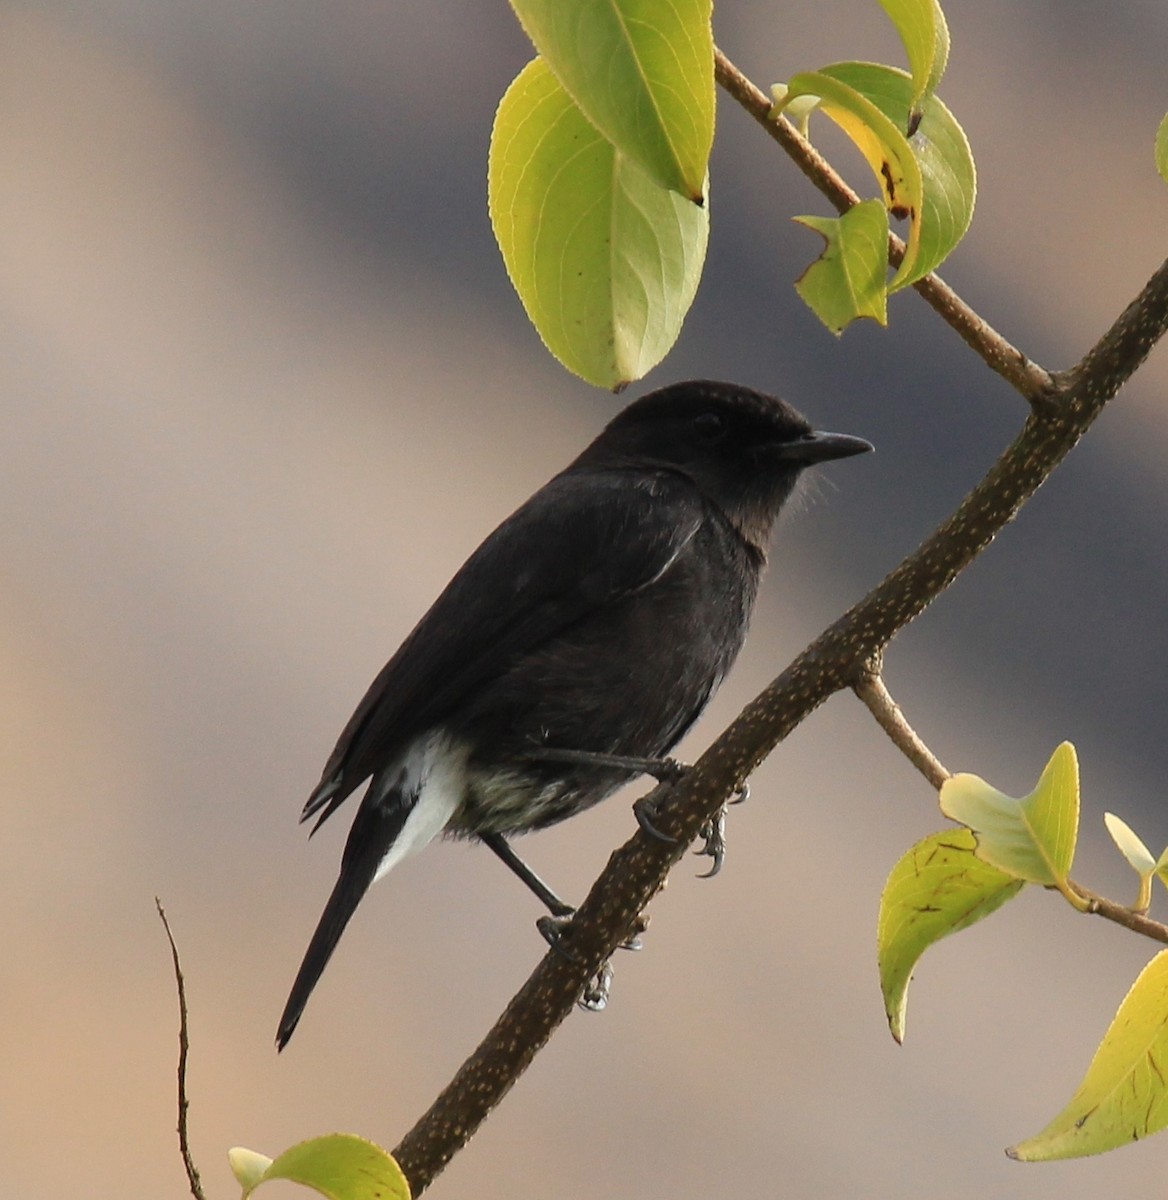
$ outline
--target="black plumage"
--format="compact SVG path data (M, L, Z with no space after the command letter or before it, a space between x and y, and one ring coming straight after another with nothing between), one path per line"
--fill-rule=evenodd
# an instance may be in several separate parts
M807 465L871 449L862 439L814 432L804 418L784 402L732 384L695 381L670 386L636 401L617 416L585 451L497 528L470 557L375 680L341 735L301 818L325 821L361 783L371 779L348 838L340 874L292 990L276 1040L283 1047L353 911L372 880L438 834L493 839L555 823L604 799L637 772L605 763L541 760L541 747L639 759L664 757L691 726L733 663L745 636L775 519Z

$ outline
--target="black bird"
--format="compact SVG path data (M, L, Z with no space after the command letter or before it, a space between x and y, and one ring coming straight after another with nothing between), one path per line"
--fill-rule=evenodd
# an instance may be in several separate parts
M505 836L550 825L598 803L640 771L611 759L661 759L696 721L742 646L775 521L805 467L872 449L860 438L817 431L785 402L733 384L693 381L666 387L631 404L570 464L497 528L462 567L373 683L339 738L300 819L326 820L360 784L371 778L346 843L339 876L300 968L278 1028L277 1045L284 1048L350 917L370 884L439 834L481 839L503 858L553 911L569 911L511 852ZM575 762L555 758L556 751L588 752Z

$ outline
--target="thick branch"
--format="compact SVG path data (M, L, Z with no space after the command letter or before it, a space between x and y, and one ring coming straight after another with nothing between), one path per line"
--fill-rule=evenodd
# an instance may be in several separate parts
M862 681L868 666L893 636L929 605L999 532L1067 454L1168 327L1168 261L1079 366L1057 379L1050 402L1033 411L1020 435L952 515L930 538L852 609L833 624L742 712L677 785L659 787L658 829L677 840L669 844L638 832L613 854L570 926L572 959L553 952L546 955L472 1056L393 1152L418 1196L471 1136L571 1010L585 983L623 940L705 822L789 732L834 692Z
M1008 381L1032 404L1050 388L1051 378L1044 369L1032 362L977 314L938 275L932 274L914 284L915 289L989 366ZM851 207L861 198L784 116L771 117L772 103L769 97L742 73L720 50L715 50L716 80L766 131L784 150L800 170L841 213ZM898 266L905 249L902 241L893 234L890 239L890 260Z

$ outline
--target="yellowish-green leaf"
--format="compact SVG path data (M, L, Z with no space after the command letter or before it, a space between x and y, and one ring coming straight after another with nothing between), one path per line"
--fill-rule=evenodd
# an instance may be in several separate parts
M1168 183L1168 115L1166 115L1159 126L1155 141L1155 160L1158 172L1164 180Z
M1156 872L1158 864L1144 843L1122 819L1111 813L1104 813L1104 823L1113 840L1139 878L1139 890L1134 909L1138 912L1146 912L1150 904L1152 875Z
M528 36L582 113L622 154L640 164L662 186L702 204L714 128L714 53L709 0L576 0L510 0Z
M787 84L777 83L771 87L775 110L780 110L796 127L804 138L809 138L809 117L819 104L819 97L808 94L787 99Z
M831 331L838 334L855 319L868 316L883 325L887 323L888 231L887 211L880 200L859 202L839 218L805 216L794 219L820 233L827 243L821 257L810 265L796 284L797 291L805 302Z
M655 182L643 168L617 151L586 119L540 58L523 69L502 100L495 121L489 161L489 207L494 230L511 279L530 319L551 352L570 370L598 386L617 388L644 375L663 358L676 340L700 280L708 234L708 207L698 207Z
M774 90L777 108L785 108L801 96L819 96L819 108L846 132L863 154L880 185L886 205L894 217L910 220L905 256L888 290L896 292L934 270L962 239L972 219L976 190L976 174L967 139L951 113L934 95L924 100L919 125L911 141L904 133L912 113L913 81L907 73L871 63L841 63L798 75Z
M886 206L894 216L911 220L906 255L894 282L913 271L918 256L924 189L920 168L904 133L876 104L847 80L835 77L841 65L858 66L865 64L838 64L832 68L798 74L788 81L782 100L784 107L802 95L819 97L819 108L846 132L864 156L881 186Z
M297 1144L273 1160L249 1150L238 1148L229 1151L229 1163L243 1190L243 1200L247 1200L256 1186L273 1179L280 1179L298 1183L315 1190L330 1200L410 1200L409 1185L395 1160L385 1151L373 1143L354 1135L336 1134L316 1138Z
M1070 898L1067 882L1076 846L1079 815L1079 776L1077 759L1073 746L1065 741L1055 750L1033 792L1019 800L1004 794L973 774L956 774L944 783L940 792L940 806L945 815L969 827L975 833L977 857L1020 880L1059 888Z
M962 240L972 220L976 196L976 171L969 145L963 130L946 106L934 95L922 101L920 121L914 136L906 141L921 173L922 203L907 213L913 224L908 237L909 253L891 284L890 291L901 290L936 269ZM838 63L821 71L865 97L900 131L908 125L912 108L912 79L903 72L875 63ZM868 158L884 186L888 183L881 167ZM889 204L894 216L899 214L896 205Z
M1027 1162L1085 1156L1113 1149L1152 1134L1168 1124L1168 951L1162 951L1145 967L1124 1000L1093 1059L1080 1086L1065 1109L1039 1134L1007 1150L1010 1156Z
M1167 888L1168 886L1168 847L1161 853L1156 865L1155 874Z
M1150 875L1156 870L1157 862L1145 844L1121 818L1111 813L1104 813L1104 823L1115 844L1134 870L1141 876Z
M228 1151L229 1165L236 1179L243 1188L245 1197L263 1180L266 1172L272 1165L272 1159L257 1152L241 1147L235 1147Z
M905 132L912 132L915 120L922 114L922 105L935 91L947 64L950 45L948 26L938 0L880 0L882 6L895 25L906 50L913 86L910 104L910 116Z
M881 897L878 927L878 956L882 991L891 1033L899 1043L904 1038L908 987L914 968L926 949L941 938L972 925L997 909L1022 888L1024 883L980 860L974 852L974 835L966 828L933 834L909 850L894 867Z

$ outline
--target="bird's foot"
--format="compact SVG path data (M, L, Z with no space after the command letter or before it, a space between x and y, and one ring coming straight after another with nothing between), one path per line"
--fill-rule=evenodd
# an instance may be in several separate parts
M571 922L576 910L570 909L565 913L541 916L536 923L537 929L551 948L558 954L569 962L576 963L580 962L579 956L572 950L570 945L572 934ZM636 918L625 940L617 948L635 952L642 950L644 944L641 936L648 927L648 917L642 914Z
M721 807L712 819L706 822L698 833L704 843L695 850L695 854L709 857L713 860L708 871L699 874L698 878L711 878L719 873L724 864L726 852L726 821L729 804L743 804L749 797L749 783L743 782L736 790L735 797Z
M613 969L610 962L606 961L595 975L586 985L577 1001L578 1007L588 1012L599 1012L604 1010L607 1006L613 975Z
M570 946L572 914L554 916L543 916L537 922L537 928L554 952L572 964L577 964L582 960ZM586 984L577 1002L578 1006L587 1011L599 1012L606 1008L614 972L610 961L606 960ZM643 948L642 934L648 925L648 918L639 914L625 941L617 948L632 951L638 951Z
M553 951L570 963L579 963L579 958L568 944L571 938L571 922L574 915L574 909L567 912L547 915L537 918L536 927L541 935Z

